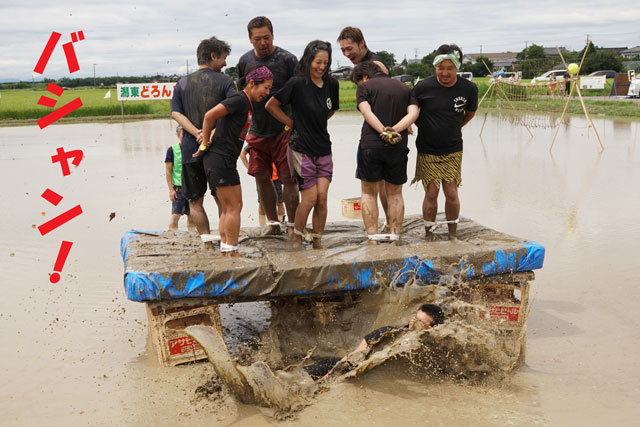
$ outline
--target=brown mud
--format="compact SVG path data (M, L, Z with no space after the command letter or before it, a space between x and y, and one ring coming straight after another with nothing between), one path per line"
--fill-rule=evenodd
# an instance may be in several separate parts
M522 323L517 333L504 337L496 323L478 320L485 307L464 302L451 292L451 282L458 282L457 278L443 278L448 285L420 285L412 281L399 288L395 283L356 296L354 301L331 302L314 300L272 302L270 325L261 335L257 346L239 351L242 360L233 360L219 331L209 326L190 326L185 329L205 350L216 373L215 381L217 393L223 392L242 403L271 408L276 419L295 419L298 412L313 404L319 393L326 392L337 383L358 377L384 364L405 365L401 368L432 381L462 381L472 384L508 382L511 372L519 365L525 337L526 321ZM427 329L406 329L384 333L366 352L353 354L336 365L331 376L315 382L302 367L325 357L346 355L357 345L366 333L381 326L406 324L420 304L437 303L445 309L446 323ZM459 288L465 288L465 283L459 283Z

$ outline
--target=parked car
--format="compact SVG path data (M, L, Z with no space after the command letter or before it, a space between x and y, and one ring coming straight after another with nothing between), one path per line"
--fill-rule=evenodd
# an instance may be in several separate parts
M535 83L540 82L549 81L551 74L555 75L556 79L557 82L561 82L564 80L564 76L567 72L567 70L561 69L556 69L558 70L553 70L546 72L540 76L536 77L531 80L531 83Z
M458 72L457 75L459 77L464 78L470 81L473 81L473 76L472 72Z
M349 79L351 72L353 68L349 66L341 66L343 67L339 67L335 70L333 70L329 72L330 76L335 78L339 80L344 80Z
M415 79L413 75L400 75L392 77L392 78L400 81L410 87L414 87L414 79Z
M589 76L601 76L603 75L607 77L605 78L615 78L617 72L613 70L599 70L601 71L596 71L589 74Z

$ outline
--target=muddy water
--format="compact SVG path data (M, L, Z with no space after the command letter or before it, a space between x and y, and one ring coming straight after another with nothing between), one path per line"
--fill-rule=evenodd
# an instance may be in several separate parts
M296 423L405 424L436 420L443 425L620 424L631 424L638 418L640 327L636 316L640 277L636 266L639 244L640 122L594 120L606 149L601 155L584 119L576 116L562 124L552 155L548 151L554 130L545 127L548 118L532 117L534 139L512 120L490 114L480 139L481 114L465 128L465 153L463 165L462 214L488 226L542 243L547 249L545 266L533 283L526 364L506 383L478 385L423 376L399 364L383 365L362 377L336 384L298 415ZM224 409L212 414L210 403L193 392L214 374L208 364L171 368L158 367L147 342L146 317L142 304L127 301L122 290L122 265L118 250L121 234L132 228L155 230L167 228L170 208L164 182L164 153L174 139L170 121L160 120L137 123L60 125L41 131L36 127L0 128L0 164L4 184L0 247L1 290L0 307L0 334L5 345L0 364L2 425L63 424L110 425L154 425L234 423L270 424L276 422L260 408L236 404L214 391L209 395ZM330 192L329 220L340 220L339 200L359 195L359 183L353 178L356 146L361 118L348 112L331 119L330 129L334 142L335 177ZM266 306L233 306L222 314L231 336L246 337L265 327ZM59 146L84 149L85 159L67 178L49 158ZM42 238L34 227L79 204L85 213ZM255 186L249 177L243 176L243 225L257 225ZM58 284L52 285L48 280L61 239L75 242ZM422 189L405 186L406 212L420 212ZM56 208L39 196L48 187L64 197ZM414 168L416 150L412 150L409 170ZM215 205L207 199L206 208L213 214Z

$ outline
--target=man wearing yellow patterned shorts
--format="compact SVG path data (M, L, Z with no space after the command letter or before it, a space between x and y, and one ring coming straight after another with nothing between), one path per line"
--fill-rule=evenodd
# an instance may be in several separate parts
M463 145L461 128L475 116L478 102L478 93L476 85L468 80L456 77L461 64L462 52L457 45L442 45L438 49L433 63L436 71L435 76L423 80L415 86L414 91L420 107L420 113L416 123L418 130L416 145L418 152L414 182L421 181L426 192L423 202L423 215L427 240L433 240L433 232L440 223L435 221L437 212L437 198L441 185L445 196L445 214L449 240L455 240L457 226L460 209L460 201L458 197L458 186L462 183L461 172Z

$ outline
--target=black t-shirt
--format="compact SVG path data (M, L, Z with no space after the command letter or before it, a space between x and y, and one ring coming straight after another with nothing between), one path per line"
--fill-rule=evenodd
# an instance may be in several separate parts
M358 106L365 101L370 104L372 111L384 126L393 126L405 116L409 105L417 105L418 103L412 90L406 85L398 80L394 79L383 73L378 73L367 81L359 85L356 93ZM379 135L365 120L361 129L360 148L407 148L407 129L401 133L402 137L402 141L394 145L388 143L382 140Z
M427 154L442 155L453 153L462 150L463 144L461 126L466 112L476 111L478 103L478 91L476 85L466 79L458 77L455 85L451 87L441 86L434 75L418 83L414 88L414 92L420 106L420 113L416 122L418 129L416 144L419 153Z
M300 76L295 76L289 80L281 90L274 94L275 98L283 104L290 104L292 108L294 130L297 134L294 150L313 157L325 156L331 154L331 141L327 129L328 115L330 111L339 110L339 82L334 78L325 76L323 87L319 87L308 78Z
M378 341L386 332L396 330L408 329L409 325L401 325L399 326L384 326L375 330L364 336L364 340L368 345L372 345L373 343Z
M380 57L375 53L371 51L371 50L367 48L367 52L363 57L361 62L368 61L378 61L384 64L384 63Z
M273 73L274 79L271 93L277 92L294 74L295 68L298 62L297 58L289 52L277 46L272 54L264 58L260 58L256 56L254 50L248 52L241 56L237 65L239 77L243 77L254 67L266 66ZM276 135L282 131L284 125L268 113L264 107L270 97L268 95L263 101L254 103L254 118L250 132L253 135L259 137L268 137ZM283 111L288 114L290 113L288 106L283 106Z
M180 79L175 86L171 102L171 112L175 111L185 115L196 128L201 129L205 113L224 99L236 93L236 88L232 78L222 73L216 72L208 68L201 68L196 71ZM194 136L184 130L181 143L182 159L183 164L201 161L202 157L195 158L191 157L198 149L198 145Z
M226 99L221 102L230 113L218 120L211 147L209 151L228 156L236 160L239 156L247 134L252 121L252 109L251 103L244 91Z

